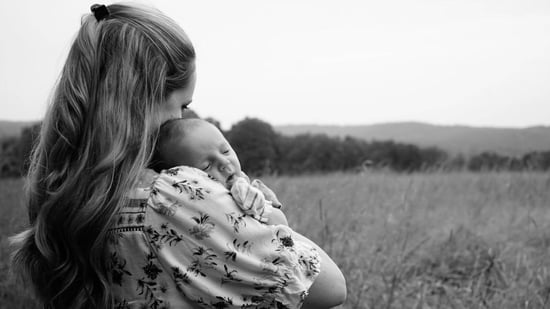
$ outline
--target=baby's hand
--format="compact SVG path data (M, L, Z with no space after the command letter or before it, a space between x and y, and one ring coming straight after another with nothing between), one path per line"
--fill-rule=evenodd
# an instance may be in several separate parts
M285 214L280 210L281 205L274 192L259 180L256 179L251 182L246 174L240 172L228 177L226 184L237 205L243 209L245 213L252 216L261 222L269 224L281 224L288 225Z
M226 186L229 190L232 187L239 178L243 178L247 183L250 183L250 180L248 176L244 173L240 171L228 177L226 182Z
M252 181L251 185L254 187L259 189L264 195L266 199L267 200L271 202L273 207L278 209L282 209L282 205L273 191L268 187L261 181L257 179L256 179Z

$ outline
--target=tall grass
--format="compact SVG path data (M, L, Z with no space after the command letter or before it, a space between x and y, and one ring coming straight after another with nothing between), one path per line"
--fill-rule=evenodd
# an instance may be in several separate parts
M38 308L32 300L29 293L25 289L25 287L17 285L9 275L9 260L10 252L7 238L15 233L23 230L28 221L26 212L23 206L22 192L23 186L23 179L2 179L0 182L0 279L0 308L11 309L27 309Z
M315 177L282 177L265 180L281 196L291 226L320 244L339 265L347 278L348 299L344 308L550 308L549 248L550 244L550 175L533 173L494 173L474 174L465 172L449 174L369 174L351 175L339 174Z
M351 174L334 174L321 176L271 177L263 180L275 190L284 205L290 225L322 246L342 269L347 280L348 300L341 308L419 308L550 308L550 175L541 173L488 173L478 174L458 172L454 173L406 174L379 173ZM2 239L0 250L0 308L33 308L24 288L17 286L6 278L8 253L6 237L23 228L26 217L20 203L21 180L5 180L0 183L0 228Z

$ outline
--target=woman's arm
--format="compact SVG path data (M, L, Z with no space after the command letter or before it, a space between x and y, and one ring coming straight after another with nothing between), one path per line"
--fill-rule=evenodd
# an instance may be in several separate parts
M302 235L296 233L295 237L314 246L320 254L321 260L321 271L309 290L309 294L306 299L302 307L304 309L328 309L340 305L346 300L347 294L346 284L344 276L339 268L326 252L310 240Z
M175 287L168 290L178 294L174 298L186 297L190 302L213 307L223 306L236 309L245 307L272 308L298 308L302 305L304 296L311 287L320 273L322 260L326 260L325 267L330 265L330 259L322 258L322 251L310 241L293 242L296 233L285 225L266 225L248 215L244 214L223 185L208 178L203 171L185 167L179 167L162 172L151 187L144 224L144 235L150 250L154 266L140 267L154 277L158 276L157 268L164 274L170 275Z

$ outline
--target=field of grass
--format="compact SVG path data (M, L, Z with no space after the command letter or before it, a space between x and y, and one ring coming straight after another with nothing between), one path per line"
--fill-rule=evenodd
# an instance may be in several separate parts
M348 300L341 308L410 308L417 309L442 308L550 308L550 175L541 173L459 173L404 174L376 173L264 178L265 182L274 189L283 203L291 226L323 247L342 269L347 280ZM0 249L0 308L33 308L23 287L17 286L7 278L8 251L6 237L21 229L27 217L20 204L21 180L1 180L0 185L0 234L2 238Z

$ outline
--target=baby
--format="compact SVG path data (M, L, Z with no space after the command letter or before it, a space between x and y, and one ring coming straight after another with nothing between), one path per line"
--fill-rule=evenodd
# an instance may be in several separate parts
M246 174L242 172L240 162L234 150L217 127L203 119L176 119L168 121L161 126L159 137L153 161L155 170L167 169L175 166L186 165L203 170L213 179L224 185L230 192L237 205L242 208L245 214L250 215L263 223L288 225L286 218L280 209L281 205L274 193L258 179L250 181Z

